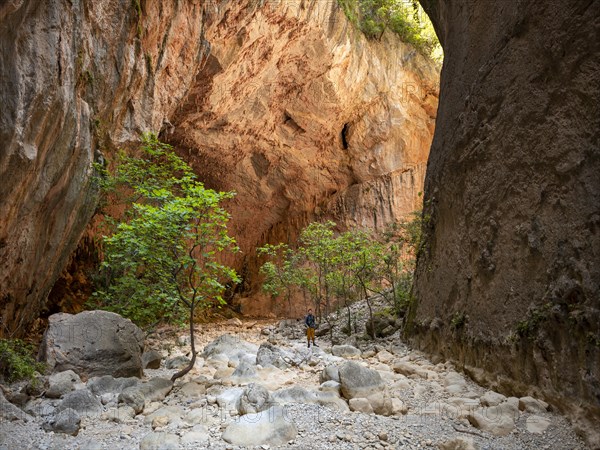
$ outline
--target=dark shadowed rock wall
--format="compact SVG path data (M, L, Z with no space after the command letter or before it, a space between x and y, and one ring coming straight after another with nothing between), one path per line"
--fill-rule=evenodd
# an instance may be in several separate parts
M418 263L413 305L406 332L421 349L454 359L475 377L504 392L519 394L529 392L546 398L553 405L570 414L594 446L600 446L600 295L600 162L600 4L599 0L503 1L489 0L477 1L423 0L424 7L431 16L445 51L437 122L425 182L426 239Z

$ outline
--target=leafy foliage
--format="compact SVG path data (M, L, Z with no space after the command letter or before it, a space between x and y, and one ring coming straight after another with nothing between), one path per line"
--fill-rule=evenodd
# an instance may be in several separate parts
M286 244L268 245L259 249L259 254L268 258L260 270L265 277L263 288L273 296L285 295L289 303L294 288L303 291L312 299L318 317L327 319L335 307L344 306L347 312L347 331L351 331L353 322L350 305L358 299L365 298L369 309L369 318L373 321L371 298L373 294L380 294L389 301L392 310L398 315L402 314L408 306L416 253L421 245L421 214L416 212L413 219L393 226L381 236L375 236L371 231L355 229L339 234L334 233L336 223L330 222L309 224L300 234L299 246L295 251Z
M432 24L417 0L337 0L350 22L354 24L369 38L380 38L386 29L396 33L403 41L411 44L421 53L435 60L441 61L442 51Z
M42 372L44 369L44 365L35 361L33 354L33 350L32 346L19 339L0 339L0 376L9 382L12 382L25 379L33 379L35 371Z
M173 152L170 146L161 142L152 134L143 135L142 158L129 157L122 154L115 175L106 177L105 188L113 192L125 192L133 202L123 221L117 224L114 234L104 237L105 258L102 264L102 286L94 295L97 305L128 317L142 326L161 320L182 322L188 314L191 306L205 307L214 302L221 303L226 281L238 281L235 271L218 262L217 254L227 250L237 251L234 239L228 236L226 226L230 215L219 205L222 200L233 197L233 193L216 192L205 188L196 178L190 167Z
M105 258L102 264L104 284L94 295L98 305L126 316L141 325L163 320L181 321L188 316L192 347L192 360L187 368L173 375L173 380L187 373L193 366L196 356L194 344L194 317L196 310L224 303L222 296L228 282L238 282L236 272L220 262L219 255L225 251L237 251L235 240L227 234L228 213L219 205L222 201L233 197L233 192L218 192L204 187L187 164L173 152L170 146L160 142L155 134L144 134L142 138L142 158L129 157L123 154L114 176L106 175L104 184L106 189L128 193L133 200L131 207L112 235L104 237Z
M287 244L281 243L277 245L268 244L258 249L258 254L267 256L271 259L261 267L260 272L265 278L263 285L263 289L274 297L284 294L289 308L291 308L291 299L294 286L300 283L301 278L299 269L300 259L300 255L296 254Z

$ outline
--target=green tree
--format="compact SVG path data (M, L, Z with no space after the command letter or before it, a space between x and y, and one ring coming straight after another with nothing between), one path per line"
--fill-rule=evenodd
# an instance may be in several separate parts
M332 272L331 278L334 292L337 298L341 300L346 309L347 319L346 330L349 335L352 331L353 319L350 308L360 295L358 278L355 275L354 270L357 265L362 243L360 239L360 233L355 230L350 230L341 234L335 241L335 259L334 261L336 270Z
M299 254L293 250L285 243L281 243L276 245L267 244L257 249L258 255L265 256L270 259L261 266L260 273L265 277L262 288L274 297L277 297L283 294L288 306L288 314L291 314L291 300L294 289L300 282L302 275L300 267L301 258Z
M379 270L383 288L380 293L394 308L396 315L403 315L409 305L417 252L418 253L422 245L422 228L423 220L421 211L414 211L410 217L400 222L395 222L389 225L383 234L381 242L383 251Z
M335 241L333 228L337 225L331 221L322 223L312 222L301 232L299 240L301 244L300 251L303 257L305 269L301 278L301 285L309 291L313 300L320 320L324 317L327 321L331 310L332 273L335 269Z
M360 292L365 300L369 311L370 328L372 332L372 338L376 338L374 330L373 316L372 293L377 292L377 288L381 285L381 280L378 276L378 269L382 256L382 247L373 237L371 233L363 230L351 230L350 232L354 250L354 258L350 270L358 285Z
M227 234L228 214L220 204L223 200L232 198L234 194L207 189L197 180L190 167L173 152L171 147L159 141L154 134L144 134L142 140L143 158L123 157L115 175L107 177L106 186L117 189L130 190L135 201L129 211L117 225L113 235L104 238L104 287L95 293L96 300L104 308L118 312L145 326L154 320L182 320L187 316L190 332L192 357L188 366L172 376L173 381L186 374L194 365L197 355L194 340L194 317L197 310L224 303L222 296L228 282L238 282L235 271L219 262L219 255L226 251L237 251L234 239Z

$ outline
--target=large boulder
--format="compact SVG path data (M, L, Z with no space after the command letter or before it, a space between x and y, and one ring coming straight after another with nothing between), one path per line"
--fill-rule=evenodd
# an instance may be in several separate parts
M281 369L289 368L289 364L285 361L290 357L287 353L281 349L269 343L262 343L259 348L257 352L256 360L256 364L260 365L263 367L267 367L271 365Z
M77 411L70 408L66 408L58 412L52 416L43 424L43 428L48 431L52 431L58 433L62 433L76 436L79 432L81 421L80 415Z
M82 389L80 390L72 391L65 395L62 401L56 409L58 412L69 409L76 411L79 415L96 416L102 411L102 406L100 400L96 396L86 389Z
M314 404L324 406L341 411L348 411L348 405L340 396L338 392L326 391L313 391L300 386L295 386L290 388L279 390L272 394L272 398L274 403L281 406L291 404Z
M252 383L252 384L245 388L238 400L237 405L237 410L240 415L242 415L264 411L270 407L272 402L271 395L267 389L260 385Z
M104 311L85 311L75 315L60 313L50 316L48 328L44 334L40 350L39 358L53 372L61 372L67 370L72 370L85 379L94 376L111 375L117 377L142 376L142 355L144 344L144 336L142 331L129 320L124 318L117 314Z
M357 348L351 345L334 345L332 348L332 355L345 358L352 358L361 356L361 351Z
M132 407L136 413L140 413L147 402L162 401L172 389L173 385L172 381L167 379L157 377L126 388L118 395L118 402L123 403Z
M49 398L60 398L64 395L72 391L85 388L85 386L81 381L80 377L76 373L71 370L56 373L51 375L48 380L48 387L44 395Z
M353 361L348 361L339 367L339 376L342 394L346 399L359 398L366 398L378 392L384 387L384 383L379 373L375 370L365 367L358 363Z
M285 413L284 409L279 406L274 406L258 414L250 414L242 416L236 421L227 426L222 436L223 440L231 444L239 446L259 446L263 445L274 446L281 446L296 438L297 433L297 429L295 425Z
M256 354L257 350L257 346L244 341L234 336L227 334L225 334L220 336L206 346L202 353L202 357L207 360L212 359L220 359L226 362L231 362L236 365L240 363L249 354Z
M95 377L89 380L86 387L94 394L100 396L106 394L118 394L127 388L140 384L142 382L137 378L133 377L125 378L115 378L109 375L107 375L100 377Z

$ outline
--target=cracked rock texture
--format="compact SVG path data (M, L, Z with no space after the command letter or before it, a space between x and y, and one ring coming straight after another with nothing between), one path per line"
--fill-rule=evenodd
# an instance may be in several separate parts
M294 241L300 229L312 220L333 219L342 227L354 225L383 229L385 225L421 208L421 196L428 152L433 134L437 105L438 68L392 34L385 33L380 40L368 40L349 23L335 0L253 2L241 1L224 3L207 10L206 37L211 45L211 54L188 96L176 112L165 136L189 161L209 187L238 192L229 205L232 216L230 228L243 250L233 262L245 278L240 301L241 312L249 314L290 313L280 303L259 295L256 279L259 266L254 248L267 242Z
M0 160L0 210L0 308L3 334L24 334L38 316L61 311L76 312L91 290L85 274L98 256L93 236L98 233L96 220L84 231L96 208L93 161L110 160L116 147L134 145L140 131L159 130L191 164L208 187L239 193L229 205L232 214L231 231L244 251L231 262L245 277L240 308L246 313L265 314L274 310L274 303L267 297L246 297L256 291L258 266L253 249L266 242L292 239L308 221L333 217L342 227L353 224L378 228L419 208L425 168L436 116L438 68L392 34L385 34L380 41L367 41L347 20L336 1L138 2L95 1L24 1L12 1L0 7L0 43L4 57L0 63L1 99L7 107L0 110L0 134L4 147Z
M543 2L469 2L468 8L461 2L423 0L444 47L445 59L441 77L440 104L425 186L426 243L418 260L415 293L416 302L410 314L408 333L420 348L453 359L473 376L507 394L531 392L570 414L594 448L600 446L597 424L600 419L600 241L598 237L600 222L599 144L600 128L600 1L554 0Z
M93 181L93 161L102 162L102 152L135 140L140 131L160 128L187 91L206 52L203 36L201 1L181 1L141 2L140 10L130 1L13 0L0 4L0 143L0 212L0 335L23 335L44 309L46 297L67 262L96 207L97 196Z

